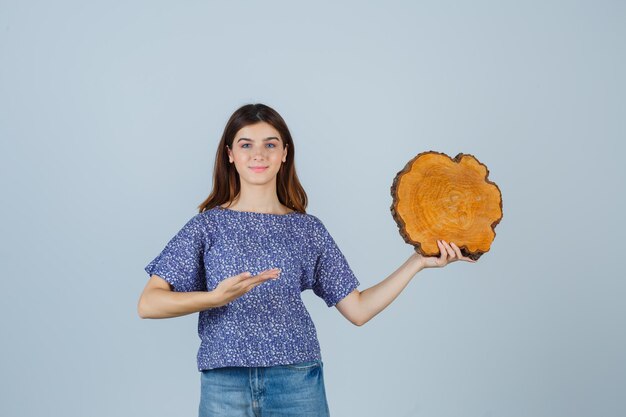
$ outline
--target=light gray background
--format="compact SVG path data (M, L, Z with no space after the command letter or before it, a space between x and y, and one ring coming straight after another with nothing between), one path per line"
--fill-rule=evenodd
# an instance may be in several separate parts
M308 211L323 220L362 283L360 291L379 283L406 260L413 250L401 238L390 214L390 186L396 173L418 152L471 153L487 166L503 194L504 214L491 250L475 264L459 263L420 272L392 305L359 329L309 291L302 294L318 329L332 416L534 416L625 416L626 289L622 267L624 226L625 52L626 6L619 1L451 2L323 2L79 1L0 1L0 117L2 325L0 407L1 416L196 416L200 382L195 362L197 314L166 320L140 320L135 305L148 277L143 268L192 215L210 191L215 149L228 117L240 104L264 102L283 114L295 139L297 171L310 199Z

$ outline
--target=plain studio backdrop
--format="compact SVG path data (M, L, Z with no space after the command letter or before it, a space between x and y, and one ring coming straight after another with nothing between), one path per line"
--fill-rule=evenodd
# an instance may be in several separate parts
M504 215L491 248L476 264L461 262L420 272L389 307L362 327L354 326L310 291L302 293L320 338L328 399L332 416L527 417L626 416L626 289L623 266L626 106L626 5L619 1L433 2L146 1L0 1L0 180L2 188L0 257L2 267L0 416L197 416L201 377L196 368L197 314L165 320L139 319L136 301L149 278L143 270L209 195L216 147L228 117L238 106L253 102L266 103L283 115L295 139L296 169L310 200L307 211L323 220L361 282L361 292L384 279L412 255L390 213L392 178L419 152L434 150L451 155L470 153L490 169L489 178L502 190Z

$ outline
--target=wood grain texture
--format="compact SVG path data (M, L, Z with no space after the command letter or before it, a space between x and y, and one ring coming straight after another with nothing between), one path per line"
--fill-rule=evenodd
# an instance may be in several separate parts
M452 241L460 248L463 255L476 260L489 250L496 234L495 227L503 217L501 192L498 186L488 179L489 169L470 154L459 153L453 158L441 152L428 151L419 154L409 161L394 179L391 188L393 202L390 210L404 240L424 256L441 256L436 240Z

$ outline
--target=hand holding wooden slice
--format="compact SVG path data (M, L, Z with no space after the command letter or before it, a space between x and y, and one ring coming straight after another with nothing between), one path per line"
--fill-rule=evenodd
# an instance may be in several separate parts
M488 251L495 236L495 228L502 218L502 197L498 186L488 179L489 170L472 155L460 153L453 159L441 152L429 151L418 154L394 178L391 190L393 201L391 213L399 228L399 232L406 242L414 246L416 250L424 256L440 256L437 239L453 242L460 248L463 255L477 261L480 256Z

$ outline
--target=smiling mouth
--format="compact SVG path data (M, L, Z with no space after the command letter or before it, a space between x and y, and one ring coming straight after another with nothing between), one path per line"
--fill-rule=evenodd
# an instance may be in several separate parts
M263 171L269 167L250 167L250 169L253 169L251 170L259 172Z

